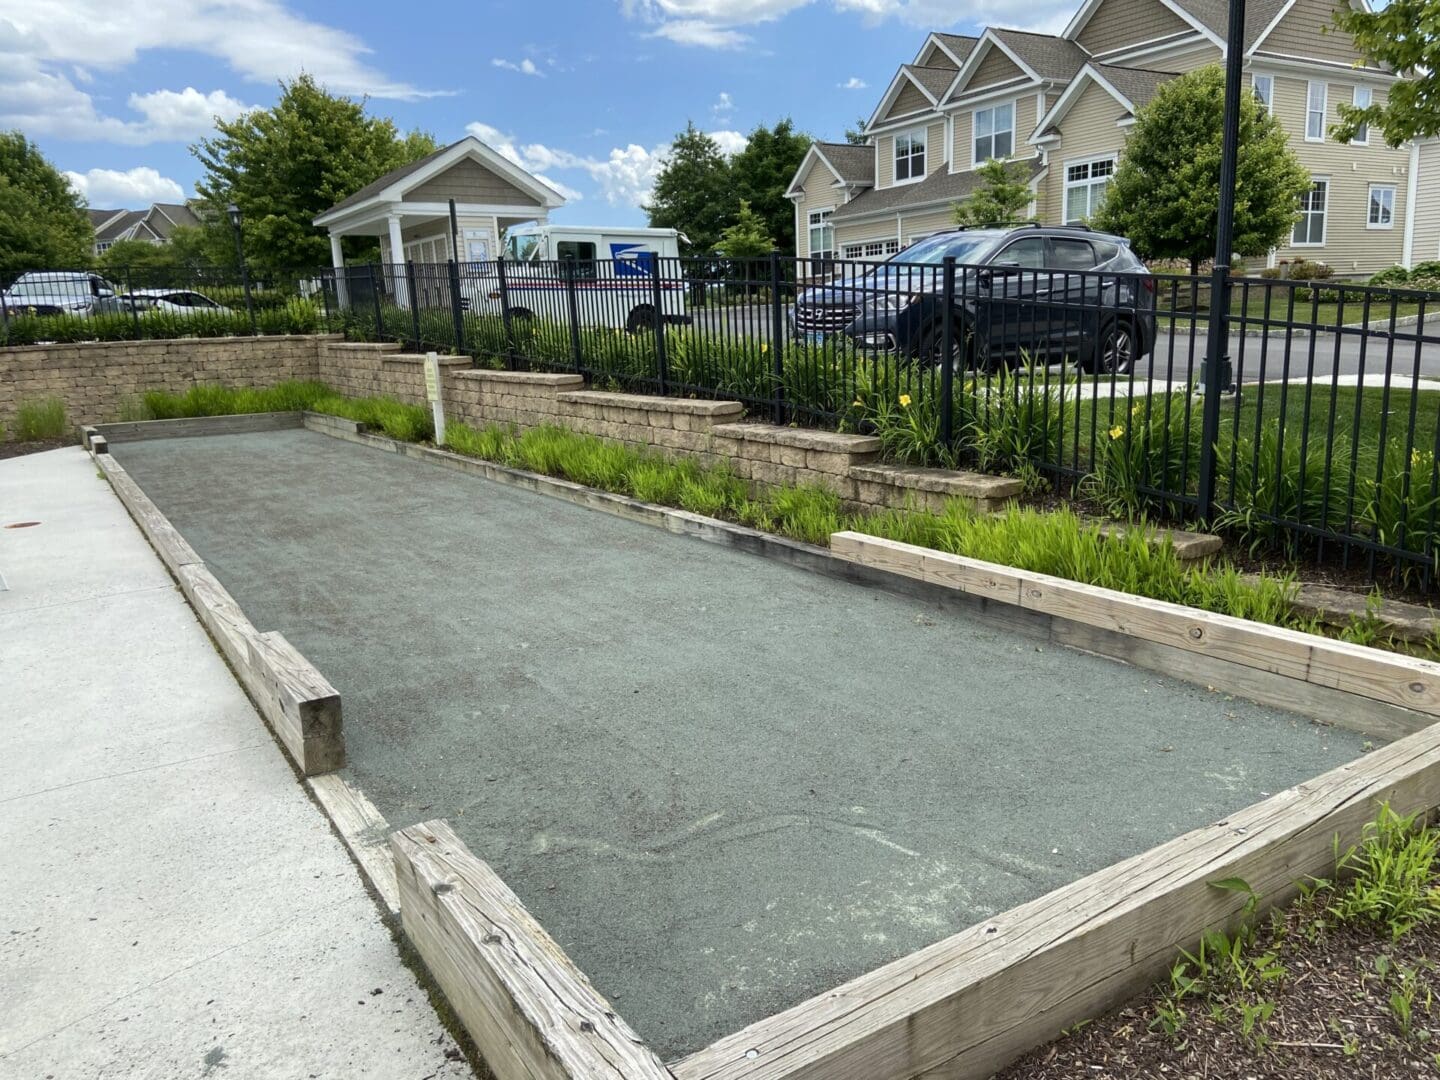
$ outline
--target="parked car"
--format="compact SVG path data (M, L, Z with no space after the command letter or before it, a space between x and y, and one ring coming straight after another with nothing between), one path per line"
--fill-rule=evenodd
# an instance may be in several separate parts
M0 296L8 312L41 315L65 315L86 317L104 310L106 304L116 297L115 287L99 273L79 271L31 271L23 274Z
M1153 349L1155 338L1155 281L1124 238L1080 227L1025 226L957 229L930 236L850 279L842 279L801 293L791 313L795 337L818 342L842 333L864 349L894 353L928 366L941 364L948 318L953 366L988 370L1031 362L1076 361L1090 372L1124 372ZM945 312L942 267L947 256L953 256L957 264L953 309Z
M179 289L145 288L132 290L121 298L138 310L152 310L183 314L205 313L228 314L233 310L195 291Z

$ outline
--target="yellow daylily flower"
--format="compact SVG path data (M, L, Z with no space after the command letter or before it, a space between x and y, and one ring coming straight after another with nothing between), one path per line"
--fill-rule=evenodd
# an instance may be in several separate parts
M858 397L851 403L855 407L864 407L864 402Z
M1110 429L1108 433L1111 439L1114 440L1121 438L1125 432L1125 428L1121 425L1116 425Z
M903 407L908 407L911 403L911 397L907 394L902 394L899 398L899 404Z
M767 353L769 349L768 343L762 343L760 350L762 354Z

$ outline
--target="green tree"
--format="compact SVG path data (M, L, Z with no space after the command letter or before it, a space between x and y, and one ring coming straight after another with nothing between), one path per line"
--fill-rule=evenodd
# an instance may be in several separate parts
M134 270L183 272L211 266L227 266L233 262L233 236L213 234L204 227L181 226L173 230L168 242L160 244L135 239L116 241L97 259L102 269L117 274ZM217 252L214 245L217 239L230 240L230 247Z
M416 131L402 136L391 119L367 116L364 102L329 93L306 74L288 83L282 82L280 100L270 109L257 109L232 121L216 121L217 134L190 148L206 172L197 186L217 253L230 226L224 210L232 201L241 208L247 261L262 269L297 269L329 264L328 239L311 224L314 217L380 176L437 149L434 137Z
M735 259L763 258L777 247L763 218L753 210L748 200L741 200L735 221L723 230L716 245L716 250L727 257Z
M847 143L854 145L864 145L868 141L865 131L868 121L864 116L857 118L854 128L847 128L844 133Z
M1213 256L1217 224L1225 73L1216 64L1186 73L1161 85L1152 101L1140 109L1100 210L1091 217L1092 225L1127 237L1141 258L1187 259L1194 274L1201 262ZM1242 257L1258 257L1287 239L1298 215L1300 197L1311 185L1310 176L1288 145L1285 133L1254 95L1241 94L1233 250Z
M1335 137L1344 143L1352 140L1363 123L1379 128L1389 146L1396 147L1407 141L1440 135L1440 0L1394 0L1378 10L1356 9L1341 4L1335 14L1335 26L1353 38L1357 49L1371 64L1405 74L1406 78L1389 86L1386 100L1360 109L1344 102L1338 107L1342 122L1334 128Z
M685 130L677 135L664 165L657 175L649 203L645 208L651 227L678 229L687 236L692 251L712 252L736 204L730 181L730 165L716 141L689 122Z
M984 184L964 200L956 203L953 208L953 220L960 225L980 225L1031 220L1024 215L1035 196L1030 186L1028 167L1019 163L990 159L976 170Z
M82 198L73 190L66 179L22 133L0 131L0 284L7 284L25 270L89 266L94 236Z
M810 135L795 130L791 120L787 117L769 128L760 124L749 134L746 146L730 162L732 200L738 199L740 206L748 202L764 223L766 231L781 251L793 251L795 246L795 209L785 193L813 141ZM730 205L738 212L738 207L733 200Z

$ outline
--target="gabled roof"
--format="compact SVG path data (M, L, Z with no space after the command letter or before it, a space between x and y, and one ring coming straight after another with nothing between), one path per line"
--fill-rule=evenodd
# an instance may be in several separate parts
M967 58L978 42L979 38L974 36L936 32L931 32L917 53L914 63L918 64L921 58L932 43L950 56L958 68Z
M461 160L471 158L536 199L544 207L557 207L564 203L564 198L537 178L507 159L473 135L466 137L386 174L337 203L314 220L316 225L322 224L344 211L354 210L369 202L399 201L405 192L442 173Z
M904 65L902 69L927 92L937 104L943 96L954 76L955 72L947 68Z
M947 100L960 95L974 73L992 49L998 49L1017 65L1028 78L1037 81L1068 82L1088 59L1088 53L1074 42L1057 36L1003 28L987 27L974 48L953 78L946 95Z
M177 227L198 227L201 223L190 207L182 204L173 204L155 203L145 217L146 226L167 240Z
M123 210L118 212L100 228L96 232L96 241L109 242L132 238L135 232L143 223L145 211Z
M1164 5L1201 34L1223 49L1228 21L1228 0L1158 0ZM1085 0L1060 36L1073 41L1080 33L1093 14L1105 0ZM1257 4L1273 2L1273 0L1254 0Z
M943 204L966 198L985 182L979 171L969 170L953 173L943 169L918 183L867 190L833 211L832 221L852 220L873 214L934 204ZM1021 159L1018 163L1028 166L1028 179L1032 181L1046 168L1038 158Z
M87 215L93 228L99 229L116 217L129 212L122 209L99 209L87 208Z
M867 130L880 122L890 108L894 101L906 86L915 86L932 106L938 106L941 95L930 88L936 80L933 74L920 74L938 72L942 74L947 84L955 73L947 69L919 67L915 65L901 65L892 79L879 103L866 122L865 126Z
M1109 93L1123 110L1117 120L1128 114L1132 115L1152 99L1158 86L1176 75L1172 73L1091 62L1084 65L1053 105L1037 122L1035 137L1048 137L1059 133L1059 124L1087 86L1093 83Z
M871 186L874 182L875 147L869 145L842 143L815 142L810 147L796 171L786 191L787 197L798 194L802 187L802 181L816 161L822 163L835 178L835 186Z

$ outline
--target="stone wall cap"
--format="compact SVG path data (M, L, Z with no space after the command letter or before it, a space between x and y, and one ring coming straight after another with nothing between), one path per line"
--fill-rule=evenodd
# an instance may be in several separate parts
M412 364L419 365L424 364L426 360L426 354L411 353L397 353L386 353L382 358L382 363ZM449 367L470 366L473 362L470 357L445 354L440 354L437 361L441 367Z
M683 414L709 416L737 416L743 414L743 404L738 401L679 398L657 395L645 395L605 391L583 390L562 392L556 396L559 401L569 403L579 403L651 411L663 411Z
M834 453L865 454L878 453L882 444L878 437L759 423L732 423L713 426L710 433L719 436Z
M519 372L484 369L473 369L454 373L457 378L491 382L501 382L560 387L570 387L583 386L584 382L583 375L568 373Z
M853 465L849 470L850 478L940 494L983 499L1000 499L1018 497L1023 491L1023 482L1014 478L958 470L890 464Z

